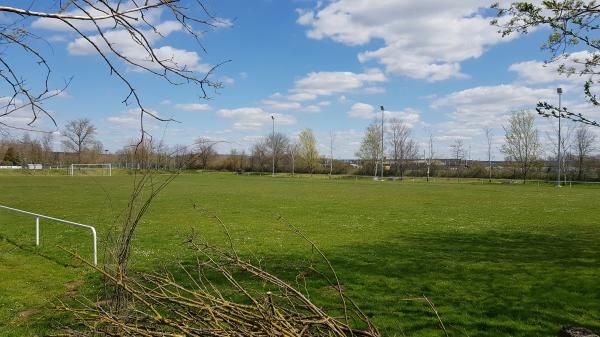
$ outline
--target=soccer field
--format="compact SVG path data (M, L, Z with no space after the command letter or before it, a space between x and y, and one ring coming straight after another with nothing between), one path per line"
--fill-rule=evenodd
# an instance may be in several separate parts
M348 180L340 179L243 176L210 173L180 175L156 200L140 226L134 244L133 269L152 270L194 258L182 243L193 229L212 242L223 243L225 238L219 226L194 204L217 214L229 225L236 247L246 257L261 257L268 270L276 274L293 275L294 266L305 262L311 249L281 223L279 216L296 225L325 251L339 274L345 290L374 321L384 336L441 336L434 314L422 302L404 300L425 295L433 301L451 336L555 336L561 325L574 324L600 330L600 222L598 218L600 186L577 186L559 189L549 185L508 185L475 183ZM60 224L41 221L41 249L35 250L35 218L0 210L0 336L42 334L52 331L51 325L65 319L64 315L55 313L51 308L60 300L67 301L77 293L93 294L98 288L99 278L56 246L61 245L77 250L85 257L91 257L91 239L88 231ZM99 259L101 264L108 229L125 206L132 187L132 176L93 177L26 176L0 176L0 204L97 226L99 234Z

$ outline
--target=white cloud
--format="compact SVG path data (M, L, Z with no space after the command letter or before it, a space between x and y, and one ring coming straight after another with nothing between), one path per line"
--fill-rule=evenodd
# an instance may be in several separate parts
M262 104L266 105L271 110L297 110L301 108L302 107L300 103L275 100L264 100L263 99Z
M148 10L143 12L144 16L142 21L141 12L132 12L128 14L127 22L134 26L140 26L146 23L153 24L158 24L163 9L158 9ZM57 31L72 31L72 28L62 21L54 18L40 18L33 21L31 27L39 29L43 29ZM78 9L67 11L64 14L72 16L82 16L87 17L88 15L94 17L103 16L112 9L104 5L100 1L93 4L98 8L93 8L89 6L84 7L85 11ZM84 32L96 31L97 27L93 22L81 20L66 20L78 29ZM115 26L115 20L109 19L104 20L97 20L96 23L100 28L105 29ZM118 3L121 10L126 10L138 7L133 1L126 1ZM110 3L113 5L116 3Z
M549 83L561 81L568 81L582 84L588 78L580 76L576 73L572 75L568 76L559 73L559 67L561 64L568 68L578 71L584 69L580 63L594 56L595 55L588 51L581 51L563 55L554 62L546 64L545 62L533 60L512 64L509 68L509 70L517 73L521 81L530 84L536 84Z
M221 18L215 18L215 21L212 23L215 27L220 28L229 28L233 26L233 21L229 19Z
M198 53L168 46L164 46L152 49L154 55L152 55L137 42L128 31L121 29L107 31L103 33L104 38L100 35L93 35L88 38L94 43L105 53L110 53L110 49L106 41L110 42L112 49L138 64L151 69L159 69L160 67L157 60L169 66L193 71L208 72L211 68L209 65L201 63L201 59ZM144 35L149 45L153 46L158 42L174 32L183 30L181 24L176 21L166 21L156 26L157 31L149 30L145 30ZM94 55L98 52L89 41L83 38L78 38L66 45L68 52L72 55Z
M378 94L385 93L386 91L386 89L382 87L367 87L369 88L365 88L364 92L368 94Z
M303 107L299 102L313 101L322 96L330 96L335 94L352 93L365 94L380 93L386 91L383 88L370 86L375 83L385 82L387 80L384 73L379 69L370 69L362 73L347 72L312 72L295 81L293 89L289 90L290 94L284 95L278 92L270 96L270 99L261 102L274 110L297 110ZM324 106L318 103L307 106L309 112L318 112L318 106ZM324 104L330 105L330 102ZM339 99L345 99L345 95L344 97Z
M179 104L175 104L174 108L179 110L191 112L192 111L209 111L213 109L208 104L194 103L181 103Z
M221 81L221 82L228 85L232 85L235 84L235 79L232 78L227 76L225 76L219 80Z
M303 108L304 113L305 112L312 113L318 113L322 110L320 106L316 105L309 105Z
M157 129L156 120L146 114L142 116L138 107L134 109L129 109L120 115L107 117L106 120L111 126L116 127L120 129L139 130L141 126L141 118L143 118L144 128L147 131ZM159 112L153 110L149 110L148 113L155 116L159 117Z
M295 94L288 96L288 100L289 99L293 101L308 101L313 100L317 98L317 95L313 94L303 93L297 93L299 94Z
M347 115L352 118L371 119L380 118L381 114L380 110L374 106L364 103L355 103L351 108ZM396 118L403 121L410 127L415 125L420 122L420 115L418 111L410 108L408 108L404 111L384 111L384 117L387 119L392 118Z
M53 111L46 109L46 113L37 108L34 109L37 115L37 119L32 110L31 105L26 103L28 101L16 97L4 96L0 96L0 129L5 127L14 128L22 128L30 130L47 131L56 127L49 117L45 114L47 113L55 119L56 115Z
M233 128L237 130L257 130L269 125L272 121L271 116L274 116L277 124L280 125L292 125L296 123L296 120L294 116L275 113L271 114L261 108L245 107L246 108L230 109L222 109L216 112L218 117L234 120Z
M488 127L494 129L501 128L506 122L509 115L516 110L533 110L539 101L551 99L556 96L554 89L537 89L514 84L507 85L487 86L476 87L452 93L436 99L430 104L433 109L450 108L451 112L447 113L448 120L432 125L438 133L436 139L440 141L448 141L456 139L474 139L483 135L484 128Z
M378 69L371 69L366 72L359 74L351 72L313 72L295 82L294 93L299 94L318 96L327 96L335 94L344 93L361 89L368 84L384 82L386 79L385 75Z
M349 116L353 118L371 119L375 117L375 109L372 105L363 103L355 103L351 108L351 109L348 113Z
M491 114L506 113L516 109L526 108L533 109L539 101L553 98L555 96L554 89L536 89L525 86L510 84L504 84L493 86L484 86L476 87L452 93L443 97L434 100L431 105L433 108L448 107L455 107L457 112L467 115L480 116L484 119Z
M489 23L489 19L480 13L491 4L480 0L456 0L450 5L444 0L387 0L383 1L349 0L334 0L321 8L313 11L299 11L298 23L308 27L307 36L314 39L329 39L350 46L362 46L375 41L383 41L384 46L376 50L368 50L357 55L361 62L375 61L385 66L387 73L432 81L466 77L461 72L460 62L480 57L487 47L499 42L503 39Z

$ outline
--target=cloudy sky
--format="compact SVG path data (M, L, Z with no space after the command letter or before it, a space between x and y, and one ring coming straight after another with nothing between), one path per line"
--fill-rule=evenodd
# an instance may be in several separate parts
M210 0L206 3L213 14L223 19L223 26L206 33L201 41L207 52L186 38L180 26L158 14L153 17L161 34L150 34L151 44L160 55L175 58L195 71L203 72L219 62L231 60L216 71L212 78L223 82L225 87L217 92L209 91L211 100L200 99L198 88L191 86L170 86L146 74L126 69L146 105L162 117L174 119L182 123L149 122L148 127L154 135L170 144L190 144L199 136L230 141L219 150L226 153L232 147L243 149L258 137L266 135L271 131L271 115L275 116L276 129L293 137L303 128L313 128L319 140L321 152L329 152L329 134L335 132L334 155L338 158L353 158L363 131L378 115L380 105L386 106L387 116L400 118L412 127L414 137L423 144L431 133L439 156L447 155L449 142L461 137L471 149L471 158L484 158L484 127L494 128L497 147L502 143L502 127L511 111L534 108L539 100L557 101L556 86L564 87L564 104L597 120L600 114L584 104L580 78L560 78L552 65L543 66L548 55L539 48L549 32L540 30L529 35L503 39L489 23L489 2L480 0L333 0L329 1L293 0ZM60 125L71 119L83 116L91 118L99 130L98 138L113 152L137 134L138 123L136 110L121 103L128 91L109 71L87 42L50 19L28 21L31 31L49 41L44 50L52 67L54 81L72 79L66 93L47 104ZM540 118L538 125L543 130L553 130L552 121ZM118 47L135 57L136 51L125 43ZM124 32L113 30L111 38L122 42ZM52 127L46 119L35 124L40 129ZM22 62L21 67L33 67L30 63ZM31 68L24 73L39 71Z

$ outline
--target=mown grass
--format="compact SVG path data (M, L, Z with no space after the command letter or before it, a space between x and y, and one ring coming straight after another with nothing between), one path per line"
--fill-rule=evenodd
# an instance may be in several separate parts
M549 185L510 185L445 182L379 182L359 180L246 176L227 174L190 174L179 176L158 198L140 226L134 243L133 266L139 270L156 270L177 261L192 262L193 255L182 243L192 230L214 243L224 243L224 234L212 219L193 205L218 214L230 227L237 249L248 257L259 257L269 270L293 279L294 272L311 254L308 246L288 231L279 216L296 225L324 250L336 268L345 289L377 324L384 335L439 336L440 332L435 318L423 302L404 300L425 295L435 303L452 336L554 336L561 325L574 324L600 330L600 226L598 218L600 187L582 186L558 189ZM90 256L90 234L80 229L42 222L42 246L37 252L34 246L34 222L32 218L0 211L0 335L26 335L47 333L66 318L51 310L54 304L73 295L74 281L85 281L79 291L93 293L99 284L98 277L55 246L64 245ZM130 176L98 177L74 177L0 176L0 204L21 208L94 225L99 228L101 253L108 229L125 204L133 182Z

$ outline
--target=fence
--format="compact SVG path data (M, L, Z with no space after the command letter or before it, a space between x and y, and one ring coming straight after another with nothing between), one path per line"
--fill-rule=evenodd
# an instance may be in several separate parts
M18 213L30 215L36 217L36 246L39 246L40 242L40 218L46 219L71 225L86 228L92 231L93 246L93 261L94 265L97 265L97 236L96 229L92 226L83 224L61 219L43 215L10 207L2 205L0 205L0 208Z

